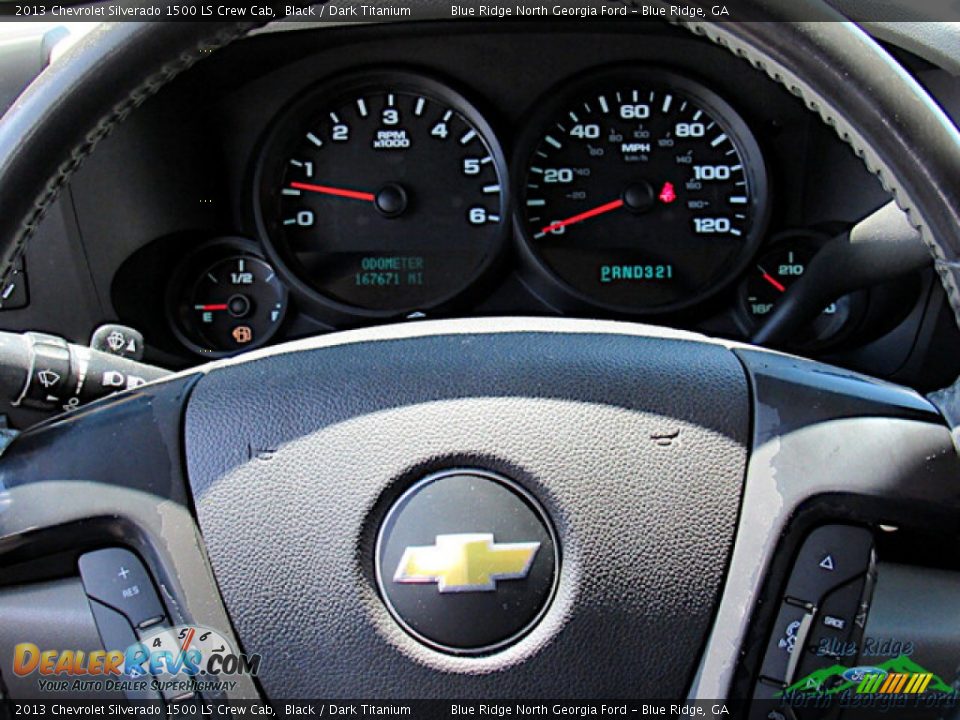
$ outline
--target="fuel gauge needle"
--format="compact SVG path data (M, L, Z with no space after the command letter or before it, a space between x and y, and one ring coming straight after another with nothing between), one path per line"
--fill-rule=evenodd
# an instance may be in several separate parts
M375 202L375 194L367 192L353 190L329 186L319 185L297 182L290 182L290 188L293 189L351 199L360 200L368 202Z
M782 293L786 292L786 287L775 278L766 271L763 267L758 265L757 267L760 271L763 279L775 288Z

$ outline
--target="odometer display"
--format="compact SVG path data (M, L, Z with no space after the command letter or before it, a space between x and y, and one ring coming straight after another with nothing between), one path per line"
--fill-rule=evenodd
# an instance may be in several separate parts
M552 99L535 120L518 171L518 226L531 258L570 297L587 304L630 313L664 312L690 306L735 279L757 247L765 222L766 175L759 149L740 117L714 93L687 79L666 72L636 73L619 71L595 76Z
M447 301L468 287L491 263L504 240L506 225L506 176L503 158L488 126L467 101L439 83L407 73L366 73L325 84L289 109L274 126L265 144L255 184L259 226L278 270L299 296L318 307L366 316L386 316L430 308Z

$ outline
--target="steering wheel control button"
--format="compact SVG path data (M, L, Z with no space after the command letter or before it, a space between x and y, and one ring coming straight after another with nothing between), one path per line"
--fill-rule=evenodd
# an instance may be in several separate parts
M126 617L94 599L90 599L90 607L104 648L125 649L137 642L138 638ZM158 701L162 698L157 692L150 690L148 685L141 691L136 683L129 683L129 688L124 689L124 694L128 700L137 701Z
M865 528L843 525L827 525L814 530L805 541L796 560L786 591L785 596L816 607L827 592L867 572L871 563L873 541L871 533Z
M803 543L788 581L783 603L766 650L760 672L760 680L755 687L755 697L761 697L765 691L764 681L786 687L799 678L843 662L856 654L867 618L874 574L873 563L873 536L867 529L848 525L827 525L813 530Z
M383 601L397 622L414 637L435 649L456 654L483 654L510 645L534 627L546 611L554 593L558 570L558 547L551 524L539 504L528 493L510 480L483 470L455 470L433 474L413 486L395 502L380 527L376 552L376 577Z
M81 579L88 596L122 613L134 627L142 627L154 624L166 616L155 589L152 580L140 560L131 551L120 548L110 548L87 553L81 556L78 562Z
M852 654L848 644L853 633L865 584L865 578L860 578L833 591L827 595L818 609L817 617L810 647L822 655L830 655L836 657L845 657Z
M787 603L783 603L774 626L773 633L768 645L761 669L760 675L769 680L788 685L794 674L796 666L803 653L814 616L804 608Z

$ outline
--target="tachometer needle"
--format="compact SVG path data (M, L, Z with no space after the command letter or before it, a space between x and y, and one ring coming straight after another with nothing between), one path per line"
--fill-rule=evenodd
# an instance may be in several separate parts
M618 199L613 201L576 215L570 217L566 219L554 222L542 228L540 232L535 237L539 238L548 233L560 228L583 221L596 216L618 209L624 205L624 199Z
M786 287L772 276L760 266L757 266L761 273L763 279L775 288L781 293L786 292Z
M375 195L372 193L333 187L296 182L291 182L290 187L294 189L340 197L371 202L375 202Z

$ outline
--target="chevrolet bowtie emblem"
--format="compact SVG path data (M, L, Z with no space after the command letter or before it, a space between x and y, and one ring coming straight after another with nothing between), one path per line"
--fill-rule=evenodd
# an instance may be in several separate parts
M536 554L540 547L540 542L510 543L495 543L493 534L487 533L437 535L434 546L416 546L406 548L393 577L395 583L436 583L440 593L487 591L495 591L497 581L526 578Z

